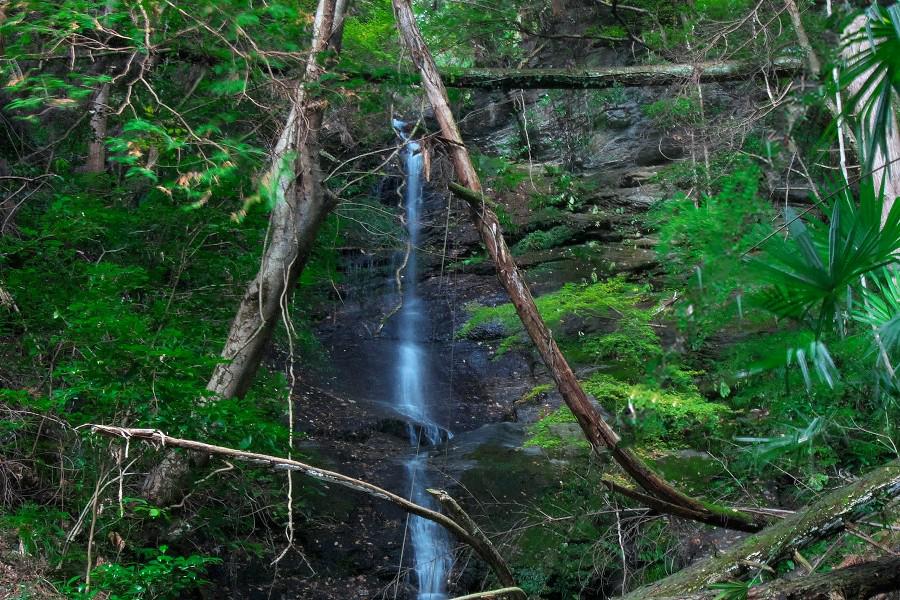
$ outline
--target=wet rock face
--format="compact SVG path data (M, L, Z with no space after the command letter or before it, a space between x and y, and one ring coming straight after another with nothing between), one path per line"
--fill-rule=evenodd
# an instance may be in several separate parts
M496 356L497 342L507 334L501 328L487 324L462 339L456 333L467 319L470 304L495 305L508 301L489 262L474 270L451 268L452 257L469 255L480 250L464 208L452 204L448 219L446 197L432 192L426 197L418 289L431 329L422 334L432 381L429 391L438 421L455 435L440 447L418 449L430 453L432 467L444 477L434 484L449 490L468 506L477 507L484 497L522 502L559 482L558 466L538 448L522 446L528 427L562 402L552 389L536 403L519 402L537 386L550 381L545 369L530 352L512 351ZM362 478L402 494L408 491L402 464L410 453L407 423L393 409L392 377L397 356L397 336L391 316L398 299L394 277L398 256L349 252L344 260L345 280L340 291L343 301L318 328L317 336L329 354L330 371L305 374L296 394L297 427L305 436L299 448L316 464ZM317 517L303 529L303 547L314 568L330 581L330 589L347 591L346 598L369 598L362 591L399 587L398 598L412 598L405 574L396 583L397 572L404 573L410 556L402 554L406 516L393 507L354 492L308 487L307 510ZM575 247L519 258L535 293L550 291L567 282L587 280L592 272L621 272L625 262L640 272L654 264L653 252L634 243L634 233L622 233L620 225L584 214L570 217L585 220L588 237L574 237ZM590 322L573 321L566 326L603 332L613 325L600 317ZM455 574L461 593L477 573ZM577 425L560 425L562 437L578 437ZM477 517L492 526L503 522L482 511ZM590 242L596 244L588 254L571 250ZM644 174L635 171L627 181L636 184ZM627 178L619 174L610 176L612 185ZM604 265L620 264L611 271Z
M527 156L529 148L532 161L540 163L561 163L576 170L618 169L661 165L683 158L686 153L686 141L658 127L645 113L643 107L669 94L666 88L629 88L616 91L615 97L607 90L572 90L562 95L557 91L546 92L530 91L514 96L492 93L484 99L491 110L476 110L463 124L464 136L475 141L484 151L505 156Z

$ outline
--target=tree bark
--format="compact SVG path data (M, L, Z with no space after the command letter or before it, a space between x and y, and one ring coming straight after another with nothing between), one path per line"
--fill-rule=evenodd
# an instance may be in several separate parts
M749 589L746 596L747 600L864 600L875 595L900 589L900 557L889 556L824 573L819 573L788 579L781 579ZM722 592L718 590L705 590L696 593L671 597L652 596L653 600L714 600L720 597Z
M895 200L900 194L900 164L894 161L900 160L900 132L893 106L889 108L891 123L884 146L876 145L871 157L865 154L873 148L871 134L875 124L875 111L871 111L868 116L859 114L859 111L869 99L870 94L858 95L872 72L870 69L846 85L848 97L855 100L855 106L847 106L856 110L860 133L858 143L858 150L864 157L863 163L868 165L873 174L873 183L877 193L884 185L884 200L882 216L882 225L886 221ZM860 35L865 27L868 17L864 14L855 18L845 29L842 36L845 44L841 52L842 57L846 63L852 63L854 58L870 51L871 42L867 36Z
M740 61L701 62L694 64L669 64L573 69L521 69L475 68L463 70L445 70L438 73L446 87L456 88L509 89L600 89L616 86L635 87L670 85L680 81L689 80L698 74L701 83L723 82L749 79L753 74L767 70L786 75L796 74L803 69L803 62L793 57L781 57L768 64ZM388 82L413 84L422 82L420 77L391 70L360 70L344 69L339 72L349 77L357 77L372 83Z
M881 502L896 498L900 493L900 461L893 461L850 484L828 494L804 509L744 540L722 554L692 565L662 580L635 590L624 596L621 600L635 600L673 598L689 598L701 593L713 584L738 579L756 565L772 565L816 541L827 538L843 530L846 524L855 520Z
M304 86L296 90L293 106L284 129L274 151L273 166L263 182L277 199L269 223L270 230L257 275L247 288L231 327L222 355L223 361L214 371L206 389L217 396L226 398L243 396L251 385L280 316L289 303L294 287L306 264L320 226L334 204L324 193L319 158L319 134L326 105L324 101L307 93ZM320 0L305 75L305 82L316 82L322 70L318 63L318 54L337 45L337 35L332 35L334 26L343 22L342 14L335 17L335 0ZM294 154L294 169L285 169L284 164Z
M801 14L795 0L785 0L786 8L788 12L798 40L798 42L805 52L807 64L811 76L816 77L820 74L821 68L821 62L811 44L802 21Z
M105 139L107 134L108 112L108 105L110 89L110 83L103 83L91 103L91 116L90 120L91 136L88 146L88 154L84 170L88 173L103 173L106 168L106 156Z
M900 556L889 556L881 559L874 560L824 573L814 574L787 581L777 581L749 590L748 600L848 600L865 599L877 594L900 589Z
M160 447L179 448L199 453L243 460L281 470L298 471L316 480L343 486L389 502L408 512L439 524L461 541L471 547L494 571L497 577L507 585L515 586L509 567L467 515L468 523L462 524L448 516L412 502L379 486L332 471L313 466L296 460L234 449L192 440L171 437L158 430L152 429L125 428L101 425L89 425L92 432L116 438L135 439L155 444ZM443 501L448 501L459 507L445 492L441 492Z
M707 515L719 525L747 531L758 531L762 525L762 519L727 509L714 509L680 492L651 469L628 448L622 447L620 438L591 403L538 311L530 291L507 246L497 216L483 200L481 183L472 163L448 103L446 89L429 51L418 29L409 0L392 0L397 24L402 39L421 75L424 86L438 122L459 182L453 189L469 201L471 217L496 267L499 280L508 294L524 327L553 377L564 400L575 416L585 436L595 451L606 447L620 466L649 494L667 502Z

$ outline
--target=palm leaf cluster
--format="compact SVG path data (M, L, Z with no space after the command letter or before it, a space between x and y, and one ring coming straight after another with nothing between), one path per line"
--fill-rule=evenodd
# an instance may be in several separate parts
M863 300L853 314L853 319L870 326L879 339L886 352L892 355L900 352L900 280L889 268L885 268L873 275L862 292Z
M857 134L867 169L871 170L873 158L880 152L887 156L887 141L897 125L894 113L893 95L900 92L900 2L886 8L874 4L865 11L866 19L863 27L846 35L844 41L845 47L859 49L847 59L840 77L841 89L853 89L855 83L858 89L849 96L847 104L848 117L856 116Z
M776 315L804 322L814 329L819 338L831 325L843 332L845 323L850 317L866 315L867 322L891 322L895 316L897 286L889 272L874 278L875 288L865 286L865 279L897 262L897 251L900 246L900 204L894 204L882 227L881 216L885 200L882 194L876 193L870 179L864 181L860 189L860 200L858 205L849 192L842 192L832 206L828 217L822 220L810 219L807 224L789 207L784 213L790 237L781 244L773 244L763 257L755 260L769 286L761 295L762 305ZM886 333L893 339L893 325ZM876 309L872 314L867 306Z

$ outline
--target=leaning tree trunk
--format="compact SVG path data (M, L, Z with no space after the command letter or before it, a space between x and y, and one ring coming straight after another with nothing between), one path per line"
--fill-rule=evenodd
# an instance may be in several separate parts
M900 160L900 132L893 107L888 107L890 114L890 126L885 133L886 137L885 145L873 145L871 139L876 123L876 111L872 110L865 114L859 114L859 109L866 104L872 93L860 93L873 70L869 70L860 75L847 84L846 90L855 105L857 116L861 120L858 124L860 129L859 150L863 155L863 163L868 165L873 175L873 181L876 193L884 187L884 202L882 216L882 225L886 221L895 200L900 194L900 163L894 161ZM870 51L871 41L868 36L862 34L866 25L868 17L864 14L855 18L844 30L843 37L845 45L841 53L844 60L850 64L858 57ZM866 151L873 150L872 156L865 156Z
M460 184L468 191L471 217L497 269L498 278L508 294L524 326L553 377L564 400L575 416L584 434L594 450L606 447L618 463L635 481L651 495L667 503L688 509L691 513L703 516L705 522L753 532L761 528L763 519L719 507L712 509L703 503L680 492L651 469L629 449L622 446L620 438L591 403L538 311L530 291L507 246L497 217L484 200L480 181L461 136L447 99L446 88L417 26L409 0L392 0L396 21L401 37L421 75L422 81L440 127Z
M216 367L207 386L213 398L243 397L252 382L279 319L289 303L295 286L307 262L320 226L335 204L324 192L319 161L319 134L327 102L310 94L302 83L294 92L291 111L273 153L272 164L261 184L277 199L269 219L269 230L258 273L248 286L239 306L222 353L223 362ZM304 82L315 82L323 72L317 58L324 51L337 48L343 16L336 11L347 6L345 0L320 0L315 19L312 42L307 61ZM189 463L181 456L170 451L144 481L143 494L156 504L168 504L182 490Z
M208 390L220 397L240 397L245 394L253 380L264 352L270 343L275 326L289 302L296 283L306 264L318 231L333 204L324 194L319 158L319 135L326 103L301 87L297 90L292 110L275 150L272 170L264 183L275 196L276 202L270 220L270 232L257 275L247 288L234 320L222 354L224 361L215 370L208 384ZM334 25L342 22L342 15L335 19L335 0L320 0L305 80L311 82L317 80L321 72L317 59L320 53L335 46L337 35L332 35ZM293 170L283 168L283 161L295 152L297 156Z

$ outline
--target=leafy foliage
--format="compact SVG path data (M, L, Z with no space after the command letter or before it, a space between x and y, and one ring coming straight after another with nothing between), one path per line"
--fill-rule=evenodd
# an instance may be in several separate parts
M140 549L146 561L132 565L118 563L109 563L95 567L92 571L93 586L88 590L83 584L71 582L63 588L67 597L79 600L88 600L99 597L117 600L172 599L182 598L183 594L207 582L203 578L207 565L221 563L220 559L197 555L183 556L169 556L167 545L156 548Z
M756 262L773 286L763 293L763 306L781 316L802 320L815 320L817 332L837 320L839 307L850 300L849 293L861 284L861 277L896 261L895 252L900 243L900 205L895 204L882 227L881 223L883 196L874 194L870 180L863 183L858 207L848 194L843 194L833 205L827 227L822 226L812 231L789 207L784 214L791 234L790 244L768 246L765 258Z
M771 205L759 197L760 169L746 161L734 171L723 177L719 183L720 189L715 195L703 199L699 207L687 197L679 197L659 203L650 213L649 221L659 227L659 242L657 250L668 273L670 285L681 288L686 296L678 308L682 324L692 335L692 343L696 346L713 330L721 324L722 314L745 318L743 297L760 286L741 257L771 230L768 224L774 214Z

